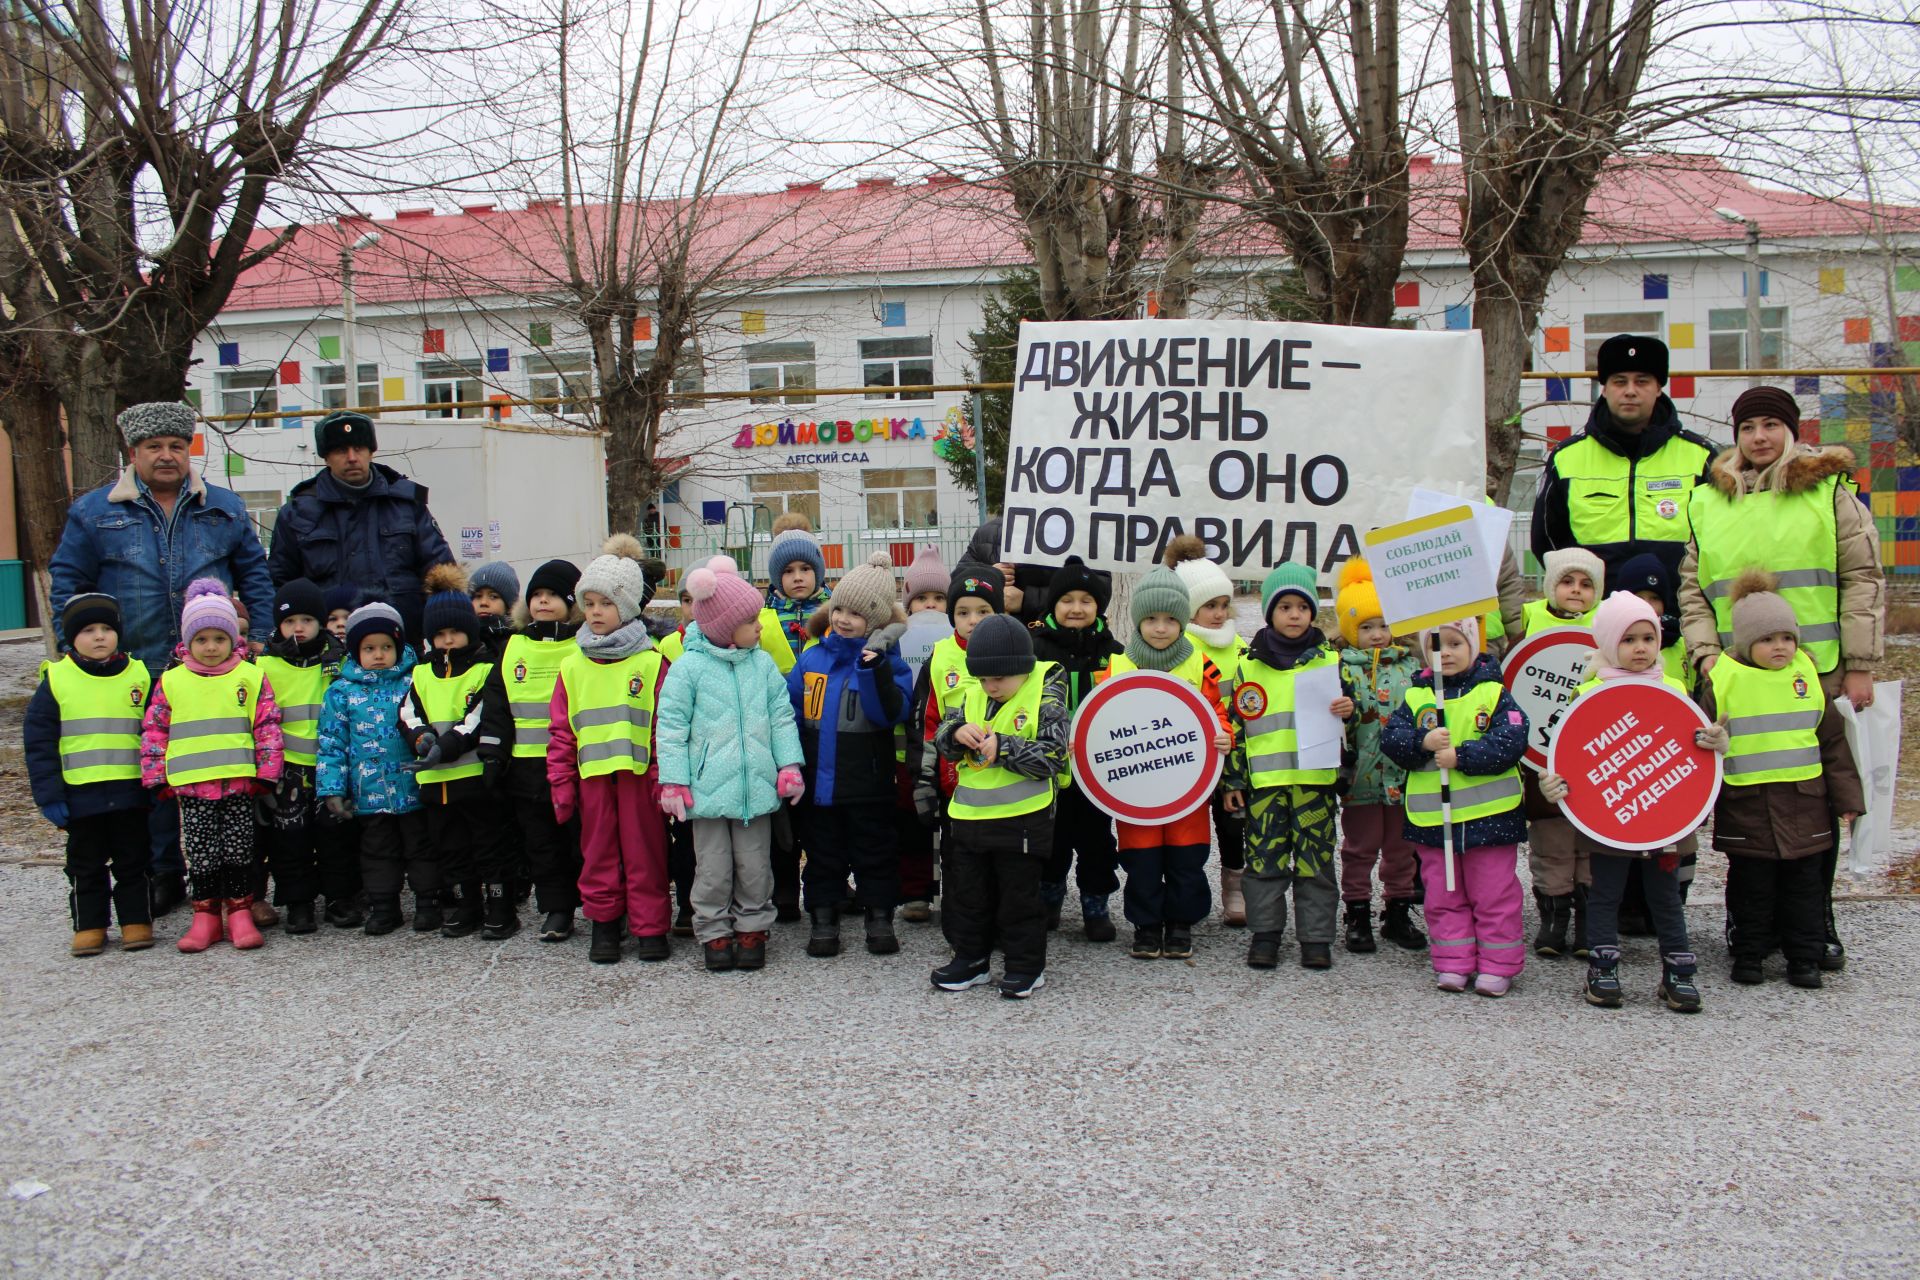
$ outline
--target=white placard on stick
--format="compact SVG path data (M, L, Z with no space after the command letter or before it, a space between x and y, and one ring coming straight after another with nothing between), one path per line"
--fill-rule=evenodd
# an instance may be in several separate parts
M1498 570L1498 558L1482 541L1481 528L1470 505L1462 506L1371 530L1365 536L1366 550L1385 619L1397 637L1444 623L1483 615L1498 609L1498 599L1493 589Z

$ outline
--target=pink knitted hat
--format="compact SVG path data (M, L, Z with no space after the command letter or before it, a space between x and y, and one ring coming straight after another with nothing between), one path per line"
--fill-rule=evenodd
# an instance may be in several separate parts
M1421 630L1417 637L1421 657L1431 665L1435 661L1434 652L1439 632L1444 629L1452 629L1464 636L1470 649L1477 653L1481 652L1481 628L1478 618L1466 618L1445 623L1440 626Z
M240 641L238 617L235 606L224 584L214 578L201 578L193 581L187 589L181 622L181 639L190 642L198 631L210 629L223 631L237 647Z
M1617 591L1610 595L1598 606L1591 625L1600 663L1607 667L1619 668L1618 647L1627 629L1637 621L1650 622L1657 637L1661 630L1659 617L1648 603L1632 592Z
M758 615L763 603L759 592L738 573L736 562L728 556L716 556L689 574L686 583L693 619L709 643L720 648L732 647L732 635L738 627Z
M944 563L937 545L928 544L919 548L904 575L901 589L902 601L910 602L914 596L927 592L938 592L944 596L952 573Z

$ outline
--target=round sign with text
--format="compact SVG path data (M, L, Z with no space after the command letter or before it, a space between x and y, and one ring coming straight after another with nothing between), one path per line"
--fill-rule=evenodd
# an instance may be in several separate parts
M1555 627L1528 636L1509 650L1502 662L1503 684L1528 719L1529 735L1523 763L1537 772L1545 767L1551 737L1550 723L1555 713L1572 700L1595 648L1591 630L1584 627Z
M1713 807L1720 789L1722 761L1718 753L1695 745L1695 731L1709 727L1708 719L1691 700L1656 679L1624 678L1607 681L1574 702L1561 717L1548 752L1547 771L1565 778L1570 790L1560 809L1577 829L1604 843L1627 851L1666 848L1698 827Z
M1223 731L1217 711L1191 684L1164 673L1135 671L1106 680L1084 699L1073 718L1071 738L1071 765L1076 784L1096 807L1116 818L1139 824L1164 824L1180 819L1210 801L1225 762L1212 741Z

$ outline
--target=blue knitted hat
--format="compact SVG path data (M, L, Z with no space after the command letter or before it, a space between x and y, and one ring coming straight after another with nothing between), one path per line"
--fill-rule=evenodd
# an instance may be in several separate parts
M771 544L767 563L769 575L777 588L781 575L788 564L798 561L808 564L814 571L817 589L824 584L825 572L824 559L819 543L811 531L805 528L790 528L776 533Z

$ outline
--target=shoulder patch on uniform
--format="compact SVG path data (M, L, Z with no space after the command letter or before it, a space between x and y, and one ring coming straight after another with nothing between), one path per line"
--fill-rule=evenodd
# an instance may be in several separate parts
M1263 715L1268 705L1264 690L1258 684L1242 683L1234 693L1234 704L1237 711L1244 720L1256 719Z

